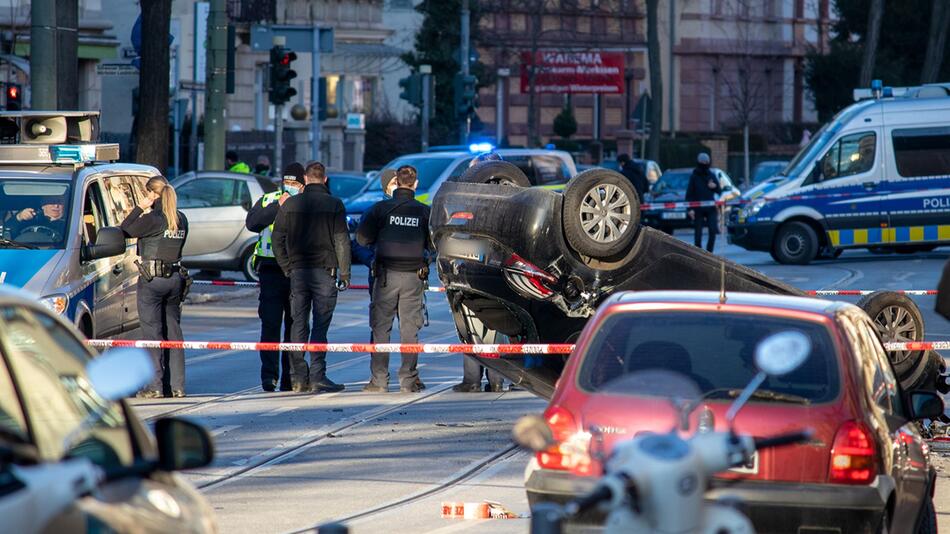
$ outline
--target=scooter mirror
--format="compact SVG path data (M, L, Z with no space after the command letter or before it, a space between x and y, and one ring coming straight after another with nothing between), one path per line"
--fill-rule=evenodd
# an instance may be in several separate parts
M105 400L115 401L134 393L153 379L154 369L150 358L144 350L133 348L120 348L108 351L88 363L86 367L86 373L91 384L98 394Z
M756 349L755 359L756 365L760 371L768 375L777 376L789 373L801 366L811 353L812 343L806 335L798 331L785 331L771 336L760 342Z
M524 448L538 452L546 450L557 443L550 428L545 420L541 416L535 415L528 415L520 418L516 423L512 431L513 440Z

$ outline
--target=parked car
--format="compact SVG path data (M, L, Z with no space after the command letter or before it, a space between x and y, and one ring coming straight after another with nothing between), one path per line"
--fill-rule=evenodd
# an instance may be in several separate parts
M638 223L639 205L631 183L622 175L603 169L591 169L572 178L563 192L519 185L528 182L518 169L504 162L484 162L456 180L443 183L433 203L430 221L431 236L438 252L437 267L461 340L466 343L493 342L496 338L528 343L573 343L599 305L612 294L624 290L720 290L805 296L805 292ZM873 318L888 341L925 340L923 320L918 307L906 295L883 291L863 297L859 304ZM512 356L501 358L478 358L481 363L540 396L550 397L566 358L552 357ZM934 388L944 359L934 351L890 353L907 388L925 383ZM509 185L493 184L503 178Z
M186 420L163 418L155 421L155 437L125 400L113 400L133 392L153 376L150 361L146 354L106 353L95 358L75 328L36 302L34 295L0 285L0 460L0 510L4 517L3 532L216 532L214 514L207 500L174 471L208 465L214 454L210 435L202 428ZM105 478L79 476L93 469L103 474Z
M370 180L368 174L352 172L340 172L328 171L327 176L331 194L345 201L363 192L369 184Z
M803 332L811 342L811 353L800 368L780 377L768 377L734 421L738 434L772 436L809 427L814 435L807 443L757 451L750 462L717 479L706 499L738 498L759 532L798 534L807 525L809 532L936 532L936 516L932 498L937 474L928 459L928 448L913 422L924 405L931 402L929 418L944 411L939 395L902 390L873 323L861 309L849 304L816 299L736 293L677 292L619 292L606 301L585 328L544 415L561 445L536 454L524 472L529 502L565 501L591 490L602 468L598 459L606 457L617 443L644 432L669 432L670 414L647 395L609 386L626 374L649 370L668 370L693 380L704 395L683 432L727 431L726 410L757 372L754 362L755 347L769 335L787 331ZM577 445L576 439L586 440L587 447Z
M756 164L752 172L752 178L750 186L754 186L774 177L783 171L788 166L789 160L770 160L768 161L762 161Z
M684 202L688 183L693 170L690 168L668 169L653 186L643 199L648 203ZM690 228L694 225L687 215L688 208L677 208L675 209L649 210L644 212L642 218L643 224L656 228L671 234L675 229L684 228ZM716 195L717 200L728 201L738 198L741 193L727 173L717 168L710 168L714 175L718 178L723 189L721 194ZM724 213L730 210L725 208Z
M218 274L223 270L241 271L248 281L258 281L258 276L252 267L252 257L258 234L247 230L245 223L248 210L263 194L277 190L277 185L271 179L250 174L234 173L223 171L202 171L183 174L172 182L178 195L178 207L189 220L189 234L184 246L182 263L187 267Z
M655 184L663 173L659 165L656 161L643 159L634 159L633 161L640 166L650 184ZM581 172L593 168L601 167L619 172L619 166L615 160L606 160L599 165L591 165L585 164L581 165L577 165L577 172Z

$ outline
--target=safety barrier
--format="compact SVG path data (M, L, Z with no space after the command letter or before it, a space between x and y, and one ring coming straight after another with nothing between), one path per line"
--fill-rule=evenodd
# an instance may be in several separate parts
M384 344L364 343L280 343L238 342L175 341L139 340L97 340L88 340L88 344L95 348L117 348L122 347L203 350L274 351L300 351L346 353L391 352L422 353L426 354L455 353L488 355L513 354L569 354L574 348L574 344L442 344L420 343L413 344L391 343ZM950 341L922 341L884 343L886 350L893 351L950 350Z

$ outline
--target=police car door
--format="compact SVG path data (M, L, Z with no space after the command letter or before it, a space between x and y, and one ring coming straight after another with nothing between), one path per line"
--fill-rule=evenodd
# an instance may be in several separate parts
M888 210L895 243L911 245L922 250L933 248L938 244L950 242L950 128L945 122L928 124L917 122L912 126L887 124L889 148L887 174L889 194L884 201Z
M114 226L119 226L144 196L144 183L149 177L110 176L102 179L110 223ZM120 271L116 276L116 280L121 283L123 306L122 331L126 331L136 328L138 324L137 299L137 288L138 270L134 262L137 258L135 246L132 242L127 241L127 249L125 254L114 259L120 263L113 269Z
M124 276L122 256L85 261L81 264L83 280L87 284L76 297L81 302L77 306L87 306L92 313L93 330L87 334L97 337L111 336L120 332L124 317L123 287ZM82 233L84 246L94 243L98 232L103 227L112 226L107 214L107 206L101 185L98 179L87 182L83 198Z
M887 232L881 227L887 224L887 217L879 193L883 185L881 127L869 126L865 129L846 133L840 136L816 163L803 188L803 204L816 210L823 216L831 245L837 247L872 245L882 242Z

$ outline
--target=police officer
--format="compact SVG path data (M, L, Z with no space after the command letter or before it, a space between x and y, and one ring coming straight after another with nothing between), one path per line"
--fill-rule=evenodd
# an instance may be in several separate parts
M423 305L424 285L428 277L427 251L433 250L428 230L430 208L414 199L414 194L418 184L416 168L406 165L396 170L396 187L391 198L374 204L363 216L357 232L357 241L364 246L375 246L374 280L370 316L373 343L389 343L394 318L399 314L400 342L405 343L416 343L423 324ZM419 379L417 367L418 354L403 352L399 373L400 391L404 393L417 392L425 388ZM371 360L371 378L363 391L388 392L389 374L389 353L373 353Z
M284 169L281 189L263 195L248 212L245 226L251 231L260 233L254 253L255 268L260 277L260 288L258 314L261 320L261 342L281 342L281 326L284 330L283 341L290 342L292 338L292 320L290 300L290 280L284 274L275 258L272 246L272 234L279 207L290 197L302 192L304 185L304 167L295 161ZM260 351L262 390L270 392L275 391L279 380L281 391L291 391L289 352Z
M709 155L705 153L700 153L697 158L697 165L690 177L685 196L685 202L702 201L712 201L716 199L716 195L722 192L722 187L719 181L710 168L711 162ZM697 248L702 246L702 233L704 225L708 228L707 250L713 253L718 229L718 207L713 207L690 208L687 213L694 224L694 243Z
M128 237L138 238L138 251L141 261L135 260L140 272L137 288L137 302L141 328L146 339L177 341L183 340L180 323L182 302L190 282L186 271L180 264L183 248L188 232L188 221L177 208L177 196L172 186L162 177L151 177L146 184L147 196L132 210L121 224L122 229ZM185 397L184 352L180 349L163 350L150 349L156 374L152 382L136 396L144 398L155 398L163 396L163 383L168 382L173 397Z
M321 162L311 162L306 166L304 178L305 186L301 194L286 199L278 211L273 230L272 244L275 257L282 271L290 278L291 296L292 334L295 342L326 343L338 292L347 289L350 281L350 247L344 207L340 200L332 196L326 185L326 170ZM326 375L325 352L311 352L309 368L302 352L292 352L290 356L292 389L297 392L334 392L343 390L344 386L331 381ZM313 328L309 325L312 312Z

